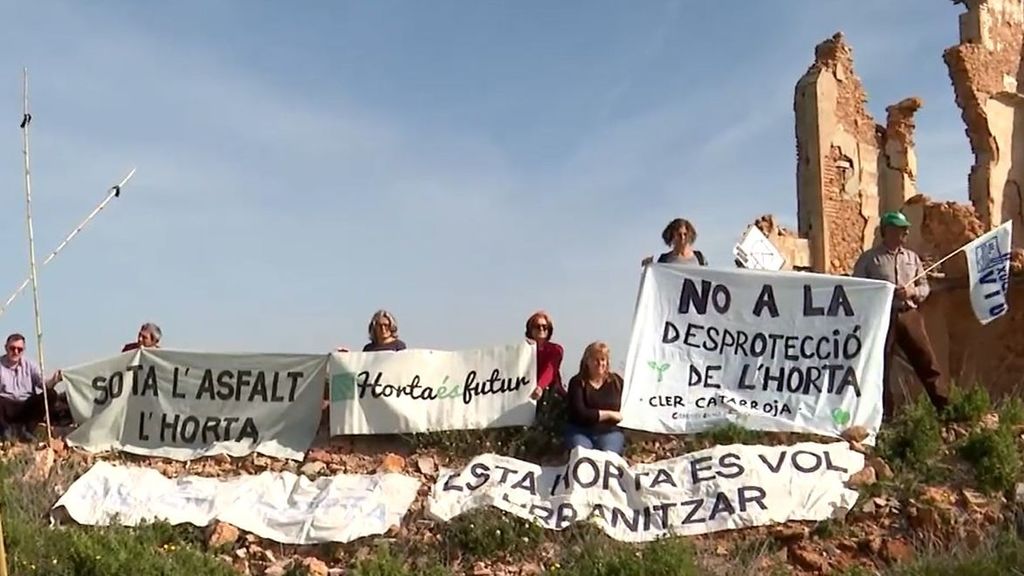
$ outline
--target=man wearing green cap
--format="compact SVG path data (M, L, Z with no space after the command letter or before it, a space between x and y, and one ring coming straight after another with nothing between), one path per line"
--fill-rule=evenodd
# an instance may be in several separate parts
M904 247L911 224L903 213L895 211L882 214L880 228L882 243L862 253L854 267L853 276L887 281L896 285L893 302L892 315L885 346L883 397L883 414L886 421L892 417L894 398L889 378L893 346L898 345L903 351L937 410L942 411L948 402L948 391L944 383L925 326L924 320L918 309L929 293L929 287L920 257L913 251Z

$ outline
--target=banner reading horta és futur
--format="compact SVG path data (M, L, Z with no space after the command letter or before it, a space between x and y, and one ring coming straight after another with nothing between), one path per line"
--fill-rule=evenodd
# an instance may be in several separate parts
M833 436L854 425L864 426L871 435L866 442L871 445L881 423L884 350L894 289L893 285L879 281L810 273L727 270L656 264L644 268L624 374L626 383L622 407L624 427L662 433L698 433L729 422L760 430L816 433Z
M133 453L184 460L219 454L242 456L254 451L274 457L301 459L313 440L320 421L320 407L326 375L327 355L259 354L219 354L147 348L64 370L71 410L78 427L67 437L68 443L93 451L118 449Z
M333 353L330 358L330 428L332 434L386 434L475 429L530 425L534 419L536 403L530 397L536 386L536 347L525 343L474 350L448 351L419 349L396 352L355 352Z

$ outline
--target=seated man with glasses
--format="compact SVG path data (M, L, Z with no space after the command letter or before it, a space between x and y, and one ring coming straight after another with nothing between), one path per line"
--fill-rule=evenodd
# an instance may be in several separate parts
M44 421L46 413L43 394L46 394L45 402L49 403L52 420L70 420L66 401L53 388L63 377L59 370L49 379L45 381L38 366L24 356L25 346L25 336L15 333L6 338L4 357L0 357L0 435L7 439L26 440L34 440L33 431L38 424Z

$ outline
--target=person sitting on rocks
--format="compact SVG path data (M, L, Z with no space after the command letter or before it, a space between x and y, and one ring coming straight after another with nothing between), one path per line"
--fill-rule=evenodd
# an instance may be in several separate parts
M566 392L562 380L560 370L564 354L564 348L551 340L554 330L553 323L549 315L543 311L537 311L527 319L525 335L528 341L534 343L537 349L537 386L533 394L533 399L539 399L543 393L549 390L559 395L564 396Z
M526 340L536 345L537 379L536 386L531 397L537 401L535 420L535 426L546 432L551 440L561 437L561 429L566 419L566 390L560 371L565 351L562 346L552 341L554 326L550 315L543 311L537 311L526 320Z
M662 232L663 242L672 249L660 255L656 261L659 263L706 266L707 262L702 252L692 249L698 235L695 228L689 220L682 218L676 218L669 223ZM653 262L653 257L648 256L642 260L642 265L647 266Z
M568 385L568 416L565 434L566 446L570 451L577 447L591 448L623 454L626 439L618 424L623 419L620 411L623 386L623 377L610 371L610 349L604 342L594 342L587 346L581 359L579 373L571 378Z
M159 348L159 343L161 339L162 335L161 329L155 323L147 322L140 327L136 341L126 344L122 349L122 353L142 348Z
M0 431L5 437L29 441L34 439L32 431L45 420L46 414L45 405L49 403L51 420L63 423L70 420L66 399L52 388L62 379L62 374L59 370L49 379L45 381L39 367L25 356L25 336L15 333L7 337L5 344L5 355L0 358Z
M363 352L386 351L400 351L406 349L406 344L398 338L398 324L394 316L389 312L385 310L379 310L373 314L368 326L368 330L370 341L363 348Z

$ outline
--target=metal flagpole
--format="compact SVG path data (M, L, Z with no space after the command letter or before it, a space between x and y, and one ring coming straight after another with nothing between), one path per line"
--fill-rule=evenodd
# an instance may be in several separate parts
M43 392L47 440L52 442L52 432L48 392L45 385L45 373L44 354L40 311L38 293L38 288L31 207L31 178L29 148L29 127L31 119L28 96L28 76L27 67L23 71L23 82L24 106L21 127L23 134L23 146L27 225L29 252L30 276L32 284L35 315L35 323L39 370L44 381Z
M44 266L50 262L70 241L73 238L115 197L119 197L121 190L134 175L135 169L133 168L129 174L117 184L110 188L109 192L104 200L54 249L39 266ZM18 295L28 286L32 279L30 274L22 283L9 297L0 308L0 315L2 315Z
M3 529L2 524L2 520L0 520L0 576L8 576L8 573L5 547Z

